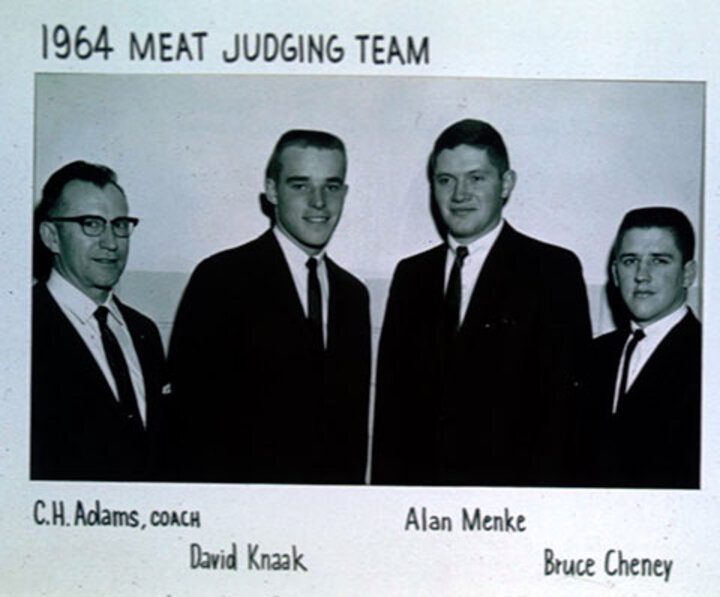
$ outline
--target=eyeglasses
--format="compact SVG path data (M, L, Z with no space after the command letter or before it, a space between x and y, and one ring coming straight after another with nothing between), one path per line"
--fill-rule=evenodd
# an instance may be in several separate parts
M101 216L87 215L81 215L72 217L55 217L47 218L47 221L56 222L71 222L80 224L84 234L90 237L100 237L105 231L108 223L107 219ZM139 222L138 218L128 217L118 217L109 222L111 225L114 235L120 238L129 238Z

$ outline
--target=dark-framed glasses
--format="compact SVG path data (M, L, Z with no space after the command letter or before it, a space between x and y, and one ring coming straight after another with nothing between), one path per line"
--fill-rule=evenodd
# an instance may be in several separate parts
M82 230L84 234L90 237L98 237L102 235L106 229L108 223L107 219L101 216L91 215L82 215L70 217L50 217L46 220L53 222L70 222L80 224ZM118 217L109 222L112 228L114 235L121 238L126 238L130 236L139 222L139 218L129 217Z

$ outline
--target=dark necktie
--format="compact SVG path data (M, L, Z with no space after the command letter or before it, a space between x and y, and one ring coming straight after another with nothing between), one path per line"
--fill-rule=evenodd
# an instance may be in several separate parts
M643 330L639 328L632 333L632 337L627 345L622 371L619 393L619 398L621 399L627 394L627 387L628 375L631 358L638 344L645 336L645 334Z
M307 260L306 265L308 269L307 291L308 297L308 319L310 324L311 332L314 344L324 350L323 331L322 302L319 278L317 273L318 261L316 258L312 257Z
M455 257L451 271L445 296L445 314L446 328L449 336L451 337L458 331L460 320L460 312L462 292L462 284L461 271L464 261L468 254L468 248L460 244L455 251Z
M127 363L117 339L115 335L108 326L107 320L109 312L106 307L101 306L95 311L94 316L98 322L104 349L109 366L115 380L120 405L129 423L134 426L142 429L142 424L132 383Z

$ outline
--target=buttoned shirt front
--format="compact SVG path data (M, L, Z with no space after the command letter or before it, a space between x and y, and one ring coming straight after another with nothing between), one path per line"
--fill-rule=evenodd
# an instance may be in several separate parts
M306 264L310 256L297 246L293 241L288 238L282 229L274 227L273 232L279 244L289 268L301 304L306 318L308 314L308 269ZM323 323L323 339L327 346L327 337L329 306L329 281L324 250L313 256L317 261L317 273L320 285Z
M475 285L489 253L497 239L505 222L501 221L495 228L480 238L467 245L468 254L463 263L461 274L461 297L459 321L462 325ZM455 252L460 243L448 234L448 246L445 267L444 287L446 291L455 256Z

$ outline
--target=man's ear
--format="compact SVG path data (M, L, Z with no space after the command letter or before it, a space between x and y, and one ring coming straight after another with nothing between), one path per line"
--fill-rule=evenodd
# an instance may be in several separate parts
M697 264L695 260L691 260L684 264L683 269L683 285L686 289L690 288L693 284L697 275Z
M277 205L277 191L276 184L274 180L270 178L265 178L265 194L269 202L273 205Z
M57 228L52 222L44 221L40 223L39 230L40 237L44 245L54 254L60 253L59 240Z
M509 168L502 176L501 184L502 182L501 194L502 200L506 203L510 196L514 188L517 178L515 171Z

